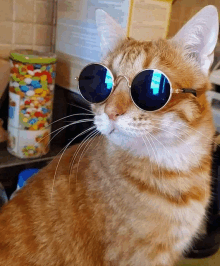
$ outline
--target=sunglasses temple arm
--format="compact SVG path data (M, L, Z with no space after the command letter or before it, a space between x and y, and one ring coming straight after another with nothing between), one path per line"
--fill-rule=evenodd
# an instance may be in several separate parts
M197 94L196 90L192 89L186 89L184 88L180 90L184 93L191 93L195 96L197 96Z

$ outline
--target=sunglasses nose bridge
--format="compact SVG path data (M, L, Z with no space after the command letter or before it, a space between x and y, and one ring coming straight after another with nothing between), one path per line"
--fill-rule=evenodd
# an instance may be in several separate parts
M129 88L131 87L129 81L127 77L123 75L119 75L119 77L118 75L115 81L115 85L113 86L117 86L121 78L122 80L124 77L125 81L126 79L127 85Z

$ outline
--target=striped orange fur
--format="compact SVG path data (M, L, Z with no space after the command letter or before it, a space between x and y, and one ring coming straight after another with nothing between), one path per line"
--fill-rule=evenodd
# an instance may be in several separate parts
M203 60L199 63L194 53L175 39L142 42L128 38L115 37L114 47L106 54L101 62L111 70L115 78L123 74L131 81L138 72L144 69L158 69L164 72L171 82L174 92L170 101L164 108L155 112L145 112L136 107L131 100L128 86L124 78L120 79L109 98L103 104L93 104L92 109L95 115L94 123L102 135L96 139L79 163L80 155L76 158L71 175L69 170L72 159L76 152L77 146L68 149L60 160L58 169L59 158L55 159L32 179L28 183L1 211L0 218L0 266L30 266L34 265L51 266L172 266L190 249L193 240L204 232L207 211L211 198L211 178L212 144L215 131L210 107L205 94L211 87L206 70L207 62L203 66ZM198 95L176 93L180 88L194 88ZM118 26L105 14L101 12L101 17L106 17L115 28L112 35L118 30ZM212 18L216 12L213 6L206 9ZM105 22L98 20L98 25Z

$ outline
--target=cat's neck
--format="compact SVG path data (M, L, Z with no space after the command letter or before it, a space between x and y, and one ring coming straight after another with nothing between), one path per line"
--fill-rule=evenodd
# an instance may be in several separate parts
M210 151L208 151L200 157L196 158L196 154L193 155L197 163L189 168L180 171L176 166L172 169L168 169L157 162L153 161L147 156L137 156L126 150L121 149L116 145L107 140L106 143L106 158L105 163L108 163L109 172L113 179L115 178L124 180L128 183L135 186L141 191L158 191L162 195L169 195L171 198L186 192L190 187L194 187L195 183L200 184L208 183L211 164L211 156ZM186 163L190 163L188 159Z
M162 135L157 137L157 140L152 140L144 141L143 138L136 139L134 143L130 142L127 147L122 147L114 143L107 139L106 145L107 152L110 156L109 159L111 164L123 163L126 160L133 164L134 161L137 165L142 162L145 166L149 164L151 168L153 164L157 168L165 169L169 171L179 172L179 171L183 172L188 171L201 165L203 160L211 154L211 149L212 139L205 137L204 133L196 133L191 135L184 139L178 139L177 143L170 144Z

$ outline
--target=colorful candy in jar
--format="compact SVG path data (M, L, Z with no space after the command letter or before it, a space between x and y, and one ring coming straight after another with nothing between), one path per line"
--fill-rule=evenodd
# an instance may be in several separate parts
M35 144L37 134L39 135L37 131L45 131L46 133L50 132L50 125L52 117L53 99L55 82L56 72L56 56L53 54L45 54L34 51L21 50L19 51L15 51L11 53L11 75L9 87L9 91L11 102L15 102L16 110L14 106L9 106L10 113L9 124L13 131L17 131L13 129L28 131L36 131L36 133L30 133L35 135L33 143L29 143L21 151L19 157L25 157L25 154L30 156L29 151L27 154L27 147L34 147L40 143ZM38 152L31 155L34 156L39 156ZM42 151L42 149L37 149L34 151ZM13 109L16 112L12 113ZM19 135L24 133L20 132ZM14 137L19 142L15 136Z

